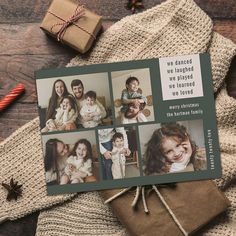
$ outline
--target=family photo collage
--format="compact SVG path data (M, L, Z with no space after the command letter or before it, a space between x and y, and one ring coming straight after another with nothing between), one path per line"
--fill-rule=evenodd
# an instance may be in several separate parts
M176 118L168 118L166 111L162 110L156 101L160 100L164 102L165 98L162 91L163 87L159 70L161 63L153 73L153 66L148 66L150 62L146 61L147 67L141 63L131 62L127 63L113 63L109 65L97 65L72 68L58 69L36 73L36 81L38 97L38 103L45 169L46 182L49 194L55 194L69 192L76 192L110 188L132 186L141 182L148 184L174 182L179 176L185 180L191 179L188 174L208 170L209 161L207 157L206 143L204 129L204 120L201 114L187 118L187 116ZM155 80L159 81L159 89L156 88ZM166 119L162 120L164 112ZM175 99L169 99L171 103Z

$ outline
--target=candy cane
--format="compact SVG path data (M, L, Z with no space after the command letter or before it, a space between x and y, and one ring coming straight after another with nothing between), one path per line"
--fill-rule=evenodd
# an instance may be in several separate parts
M25 88L23 84L20 83L16 85L1 101L0 99L0 111L4 110L6 107L14 101L15 101L17 97L21 95L25 90Z

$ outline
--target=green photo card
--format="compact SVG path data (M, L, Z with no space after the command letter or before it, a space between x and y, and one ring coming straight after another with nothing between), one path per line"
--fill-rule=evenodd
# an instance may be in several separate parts
M190 55L153 59L111 63L37 71L35 75L37 88L40 123L47 190L49 195L144 185L217 178L221 177L220 153L217 129L210 59L209 54L196 54Z

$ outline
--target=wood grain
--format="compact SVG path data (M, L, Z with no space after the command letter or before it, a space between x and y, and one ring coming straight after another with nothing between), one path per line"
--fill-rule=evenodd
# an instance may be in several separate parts
M51 68L62 67L66 65L70 60L73 56L70 54L65 54L43 55L39 55L35 54L33 55L22 55L0 56L1 63L0 64L0 98L4 96L11 88L19 82L23 83L26 87L26 91L22 99L18 102L30 103L34 102L35 104L37 100L34 75L34 71L45 68ZM10 88L9 83L11 86Z
M4 113L4 117L0 117L0 123L4 124L0 137L5 138L10 135L10 133L31 119L26 119L28 110L22 109L22 104L33 103L36 105L37 99L34 76L34 71L43 68L53 68L65 66L69 61L72 58L78 53L75 51L55 42L54 40L44 34L39 28L39 23L29 23L27 24L19 24L11 25L3 24L0 30L2 49L0 53L0 59L2 63L0 65L0 98L4 96L16 83L21 82L25 84L26 88L26 92L22 98L18 100L14 106L19 106L17 112L13 109L9 109L8 112ZM221 20L223 21L216 20L214 23L214 29L223 35L235 41L236 41L236 31L234 30L236 26L236 20ZM230 78L229 83L235 83L236 77L236 71L235 67L231 67L230 72ZM15 123L13 117L18 113L20 118L19 123ZM113 21L106 21L104 25L106 29L112 25ZM234 85L232 88L229 86L230 95L234 96ZM32 117L36 117L38 111L35 110Z
M21 104L20 102L13 104L4 111L0 116L0 127L1 127L0 131L0 135L1 139L3 139L7 137L15 131L15 130L38 116L37 104L35 103L31 104L29 103L25 104Z
M44 55L67 54L73 56L77 55L78 53L72 49L58 42L54 39L48 36L39 28L40 24L38 23L29 23L25 24L0 24L0 42L1 48L0 55L34 55L32 54ZM224 36L236 42L236 30L234 30L236 27L236 20L214 20L214 30L218 32ZM110 27L113 23L113 21L106 20L103 24L105 30Z
M34 236L36 232L37 220L39 213L34 213L13 222L7 221L1 224L0 229L0 236Z
M12 23L16 22L21 23L41 22L52 0L1 0L0 13L0 22L5 23ZM106 19L114 20L118 20L128 15L130 15L130 11L126 10L125 7L127 0L112 1L110 0L80 0L79 2L83 4L96 13L102 15ZM194 0L202 9L208 13L210 17L215 18L235 19L236 13L236 7L235 0ZM144 0L145 9L148 9L166 0Z
M53 68L65 66L69 60L77 54L74 50L57 43L52 39L48 37L39 29L39 25L43 18L52 0L1 0L0 7L0 43L1 47L0 52L0 100L17 82L23 82L26 86L26 93L6 110L0 116L0 142L10 135L18 128L34 118L38 116L37 107L37 101L34 76L34 71L43 68ZM226 37L231 39L236 43L236 7L235 0L194 0L210 17L214 19L214 29ZM116 1L106 0L78 0L85 4L88 8L104 17L104 26L105 30L111 26L116 21L128 15L131 15L130 11L126 10L124 6L127 1L125 0ZM0 225L0 236L31 236L35 235L38 213L36 213L12 222L6 222ZM232 63L227 78L227 87L230 96L236 97L236 57ZM146 10L166 0L143 0Z

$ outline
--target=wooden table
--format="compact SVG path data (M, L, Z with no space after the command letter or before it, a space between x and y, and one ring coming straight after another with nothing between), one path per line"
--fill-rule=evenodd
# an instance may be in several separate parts
M46 37L39 27L45 13L51 1L49 0L1 0L0 5L0 43L1 47L0 52L0 99L18 82L22 82L26 87L26 91L25 95L0 115L0 141L4 140L18 128L37 116L37 100L34 76L34 71L43 68L53 68L65 66L77 53L70 49L60 45L50 38ZM214 29L226 37L236 42L236 4L235 0L194 0L214 21ZM106 29L121 18L132 13L124 8L126 0L80 0L81 3L85 4L88 8L97 13L104 16L104 28ZM0 236L29 236L35 234L38 212L13 222L6 222L0 225ZM227 78L227 85L229 95L236 98L236 57L232 63ZM146 9L156 5L165 0L143 0Z

